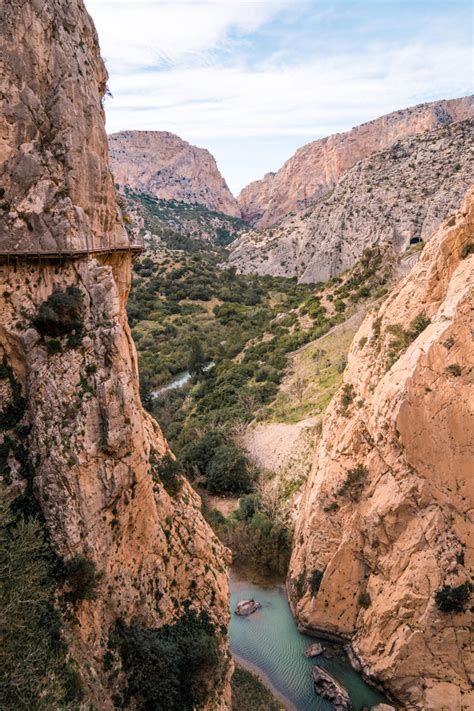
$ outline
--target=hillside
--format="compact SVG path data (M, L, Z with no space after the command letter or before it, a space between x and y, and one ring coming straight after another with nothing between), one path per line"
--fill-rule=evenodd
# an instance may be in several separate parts
M382 304L367 316L352 343L343 384L326 413L297 523L289 577L292 608L302 628L331 635L349 642L355 664L370 678L379 680L405 707L417 710L472 709L473 699L468 673L471 664L469 599L472 556L470 513L472 509L473 354L470 327L474 289L474 195L471 189L460 210L438 230L426 246L418 263Z
M435 129L452 122L474 117L474 107L472 97L423 104L394 112L358 126L345 133L337 134L310 143L300 148L282 167L276 174L267 174L263 180L252 183L240 192L238 201L243 219L260 228L271 226L290 213L299 211L309 206L317 199L335 187L342 176L359 161L388 148L400 140Z
M457 208L472 178L474 163L472 148L474 139L474 119L449 123L440 128L400 140L389 148L359 162L342 177L333 190L322 197L310 208L294 217L287 218L271 228L244 233L231 247L229 263L240 271L292 277L296 276L301 283L323 281L345 270L357 261L366 247L387 242L400 255L415 243L427 240L446 217Z
M111 167L115 182L122 189L126 187L136 193L144 193L161 200L172 201L201 205L212 211L220 212L231 217L241 217L240 209L218 169L214 158L207 150L191 145L172 133L161 131L123 131L109 136L109 151Z
M5 709L115 709L119 707L229 711L231 665L226 628L228 617L227 553L201 515L201 501L176 466L159 426L141 407L136 354L127 320L126 305L131 279L132 247L118 208L109 164L102 103L107 80L95 30L81 0L51 0L47 3L6 1L1 5L1 135L0 314L0 513L1 621L0 708Z

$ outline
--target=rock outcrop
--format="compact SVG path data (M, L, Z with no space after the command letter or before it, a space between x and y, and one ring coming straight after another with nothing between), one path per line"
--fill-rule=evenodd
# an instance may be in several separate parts
M240 209L218 169L214 158L207 150L191 145L172 133L155 131L123 131L109 136L109 149L111 166L115 181L122 188L128 188L137 193L145 193L159 199L202 205L210 210L217 211L233 217L240 217Z
M120 665L112 670L102 663L109 639L118 622L147 629L174 622L187 610L206 613L214 626L222 661L207 672L201 688L207 700L198 707L223 710L230 707L226 626L229 617L225 551L201 516L199 499L185 480L175 473L167 476L161 462L169 450L158 425L140 406L136 353L127 322L125 306L130 285L131 255L127 252L128 236L121 222L109 168L101 102L107 75L100 57L94 28L81 0L52 0L48 3L5 0L1 8L4 105L0 108L1 150L2 230L0 234L0 266L0 388L2 479L11 500L22 496L38 502L54 552L65 561L81 556L92 563L100 574L96 596L73 604L64 620L70 655L77 663L84 688L84 703L104 710L114 708L113 695L122 693L126 684ZM64 257L65 250L106 249L123 248L110 254ZM42 259L22 251L56 251L56 258Z
M474 305L474 190L469 192L459 212L443 224L425 248L419 261L378 310L367 316L352 344L343 386L327 410L296 528L288 585L292 608L302 629L348 640L365 676L379 681L408 708L421 711L472 708L474 701L469 679L473 666L469 607L470 573L473 561L472 534L472 492L474 372L472 333L472 312Z
M260 228L271 226L290 213L299 211L309 206L319 197L333 188L344 174L360 160L386 149L401 139L429 131L452 122L474 117L474 107L472 97L422 104L392 113L361 125L345 133L337 134L309 143L298 150L275 175L267 174L261 181L257 181L244 188L237 198L243 218Z
M297 277L299 282L325 281L352 266L361 256L364 248L385 242L390 243L396 253L401 254L414 242L427 241L445 218L458 207L472 179L473 169L474 118L447 124L440 128L401 140L389 148L360 161L343 176L333 191L320 199L311 208L268 229L245 232L232 244L229 262L241 272Z

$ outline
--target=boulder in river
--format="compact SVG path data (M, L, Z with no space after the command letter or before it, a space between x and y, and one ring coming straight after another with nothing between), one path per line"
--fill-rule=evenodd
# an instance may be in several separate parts
M239 602L236 606L235 610L235 614L242 616L246 616L251 614L261 607L261 604L253 599L246 599L248 600L243 600Z
M315 665L312 670L312 674L315 692L324 699L330 701L333 705L334 711L352 711L353 707L348 693L342 685L330 672L323 668Z
M311 657L315 657L321 655L324 651L324 650L323 646L319 643L314 643L305 650L304 655L309 658Z

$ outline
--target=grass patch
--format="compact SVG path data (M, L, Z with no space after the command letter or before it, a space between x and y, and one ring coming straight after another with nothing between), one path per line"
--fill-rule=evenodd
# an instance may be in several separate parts
M275 699L270 692L264 685L257 676L237 665L232 678L232 711L279 711L282 707Z

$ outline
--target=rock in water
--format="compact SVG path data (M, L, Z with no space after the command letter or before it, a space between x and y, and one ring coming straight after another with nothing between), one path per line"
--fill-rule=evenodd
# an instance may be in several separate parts
M235 614L242 616L247 616L251 614L261 607L261 604L253 599L249 599L247 600L243 600L238 603L235 609Z
M312 670L312 674L315 692L322 698L331 702L335 711L351 711L353 707L347 691L335 677L330 672L323 668L315 665Z
M323 646L319 643L314 643L314 644L307 648L304 653L305 657L315 657L322 654L324 650Z

